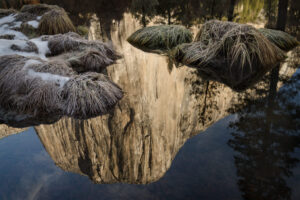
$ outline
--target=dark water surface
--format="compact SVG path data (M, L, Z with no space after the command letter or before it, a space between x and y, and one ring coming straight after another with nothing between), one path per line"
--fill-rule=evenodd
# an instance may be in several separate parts
M184 25L197 31L197 24L212 18L224 19L229 16L230 1L187 1L179 1L167 0L163 1L123 0L80 1L74 0L45 0L40 2L59 5L67 9L75 25L86 25L89 29L89 39L111 40L114 46L123 56L118 63L108 68L107 75L125 91L125 96L109 115L85 121L63 119L52 125L43 125L25 130L16 130L0 124L0 200L105 199L244 199L256 200L300 199L300 93L299 48L289 53L289 59L282 66L277 84L280 88L278 92L270 87L274 81L268 75L257 85L243 93L237 93L219 83L203 81L195 70L185 67L177 68L163 56L143 52L133 47L126 41L127 37L142 26L170 22ZM241 1L236 6L236 13L234 20L243 23L250 22L256 26L274 26L276 19L277 1L263 1ZM299 8L299 1L291 1L286 30L299 38L299 15L293 10ZM11 5L4 4L1 0L2 5L17 8L21 6L19 1L9 1ZM264 15L262 9L267 10Z

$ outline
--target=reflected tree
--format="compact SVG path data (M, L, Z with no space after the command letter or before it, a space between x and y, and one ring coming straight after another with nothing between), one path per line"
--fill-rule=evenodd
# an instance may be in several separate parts
M130 5L130 10L136 18L140 19L143 26L146 27L150 20L155 16L156 12L156 6L158 5L158 1L156 0L132 0L131 7Z
M243 194L244 199L291 199L291 191L285 180L293 175L292 170L298 163L299 159L291 155L295 149L300 147L300 104L298 103L300 84L300 75L299 73L286 83L286 84L279 92L272 104L269 104L268 98L264 98L252 101L247 107L238 113L238 119L229 126L235 131L232 134L233 138L228 143L237 153L234 158L237 169L237 173L239 177L238 184Z

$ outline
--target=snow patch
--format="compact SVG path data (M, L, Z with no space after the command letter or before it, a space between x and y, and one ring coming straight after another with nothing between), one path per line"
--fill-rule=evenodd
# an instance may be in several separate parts
M33 65L42 64L40 61L32 59L28 60L27 60L23 67L23 70L25 70L29 67Z
M69 81L71 79L68 77L62 76L49 73L41 72L37 72L31 69L28 70L28 75L34 78L40 78L44 81L47 81L54 82L59 85L60 89L61 88L65 85L65 83Z
M15 14L11 14L11 15L1 18L0 19L0 26L4 24L10 23L16 20L15 16L17 15Z
M48 47L48 41L42 41L42 39L41 39L42 37L38 37L40 38L36 38L29 40L34 43L38 48L39 57L44 60L47 60L46 56L49 52L50 54L50 49Z
M39 22L35 20L31 20L33 21L28 21L27 24L28 24L35 28L36 30L38 28L39 24Z

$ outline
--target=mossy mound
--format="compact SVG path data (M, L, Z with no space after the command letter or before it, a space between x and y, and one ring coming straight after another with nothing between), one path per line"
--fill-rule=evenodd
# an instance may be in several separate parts
M277 30L262 28L257 30L264 35L267 39L276 45L276 46L285 51L289 51L293 49L299 45L299 43L297 39L289 34L285 32Z
M155 53L164 54L178 45L184 43L188 43L192 42L193 38L192 34L189 30L182 26L174 25L162 25L156 26L148 27L141 29L132 34L127 40L131 44L136 47L144 51L149 52Z
M258 31L251 26L229 22L225 22L214 20L205 23L202 27L196 38L196 41L190 44L184 44L177 47L173 52L173 56L177 62L188 66L198 68L205 78L221 82L238 91L241 91L249 87L258 81L267 72L277 65L278 63L286 58L285 54Z

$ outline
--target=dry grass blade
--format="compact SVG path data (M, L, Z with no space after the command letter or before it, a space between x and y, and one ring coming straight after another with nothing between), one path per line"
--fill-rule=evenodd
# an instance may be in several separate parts
M172 25L159 25L161 26L157 26L147 27L139 30L134 33L127 39L129 43L138 48L144 51L148 52L159 53L163 54L172 49L178 45L183 43L187 43L192 42L193 35L192 34L189 30L182 26Z
M299 43L296 38L285 32L277 30L262 28L257 30L264 35L267 39L276 45L276 46L285 51L289 51L293 49L299 45Z
M64 113L69 116L79 119L86 119L109 113L107 112L123 97L123 93L121 89L115 84L108 79L105 75L91 72L89 72L75 77L66 83L64 87L64 94L63 94L65 101L64 109Z
M0 107L10 111L35 116L49 116L50 119L52 114L58 115L62 115L62 102L61 93L63 84L72 76L77 74L62 62L57 61L55 62L50 62L44 61L38 58L29 58L21 56L13 55L11 56L4 56L0 57Z
M41 35L53 35L63 33L67 33L71 31L75 32L75 28L72 22L65 11L60 9L54 9L56 10L51 10L49 11L43 15L39 24L38 30Z
M71 67L78 72L88 72L86 71L100 72L108 66L115 63L116 60L120 58L119 54L114 51L113 47L107 44L103 43L99 41L89 41L83 38L75 33L70 32L66 34L60 34L52 36L48 38L49 43L48 44L52 56L58 55L64 53L61 57L69 61Z
M243 90L252 85L263 76L266 72L275 67L277 63L285 59L285 54L254 28L248 25L244 25L230 22L224 22L213 20L205 23L202 27L196 38L196 42L189 44L184 44L176 48L173 53L176 61L189 66L195 67L203 72L203 74L213 80L216 80L226 84L236 90Z

